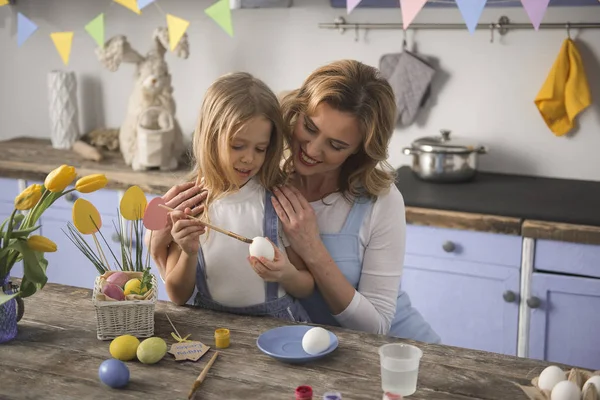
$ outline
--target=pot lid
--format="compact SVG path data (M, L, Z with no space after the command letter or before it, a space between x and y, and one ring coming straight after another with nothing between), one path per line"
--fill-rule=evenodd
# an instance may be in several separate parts
M482 148L477 144L461 138L450 138L451 130L440 130L441 136L432 136L420 138L416 140L412 143L413 148L426 152L462 153L478 151Z

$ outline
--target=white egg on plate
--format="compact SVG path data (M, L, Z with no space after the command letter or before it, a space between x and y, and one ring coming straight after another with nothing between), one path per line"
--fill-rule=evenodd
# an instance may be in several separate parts
M589 385L594 385L596 389L596 390L600 395L600 375L593 375L584 383L583 387L583 391L585 391Z
M323 328L319 327L313 327L306 332L303 337L302 342L302 346L305 352L311 355L315 355L321 353L329 348L330 344L330 336L328 331Z
M551 391L556 384L567 379L564 371L558 367L552 365L544 369L539 376L538 381L538 387L543 390L547 390Z
M554 387L551 392L551 400L580 400L581 396L581 391L579 387L573 382L566 380L557 383Z
M275 256L275 251L272 244L266 238L258 236L252 239L252 242L249 247L249 255L258 258L263 257L272 262Z

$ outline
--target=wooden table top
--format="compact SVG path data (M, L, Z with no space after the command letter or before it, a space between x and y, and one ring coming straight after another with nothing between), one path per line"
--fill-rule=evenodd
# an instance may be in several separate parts
M271 400L293 399L295 388L300 385L311 385L317 400L327 391L340 391L344 400L370 400L382 398L378 347L386 343L403 340L337 328L330 328L339 338L339 347L324 359L301 365L284 364L262 353L256 346L256 340L261 333L286 323L277 319L239 316L186 307L179 307L167 302L158 302L155 314L155 335L165 339L169 346L175 342L170 335L172 329L166 318L167 313L182 336L191 334L190 339L201 341L212 348L198 361L176 361L170 353L155 365L144 365L137 361L129 361L130 381L126 389L112 389L101 384L98 378L98 368L102 361L109 358L109 342L96 339L96 320L90 290L48 283L43 290L25 300L25 314L20 322L17 338L0 346L0 398L55 399L111 398L126 399L186 399L189 389L214 352L213 332L216 328L225 327L231 330L231 346L221 352L195 397L199 399L218 400L254 399ZM526 385L549 364L540 361L460 348L407 341L420 347L424 351L419 374L417 391L410 399L450 400L481 399L528 399L516 383Z

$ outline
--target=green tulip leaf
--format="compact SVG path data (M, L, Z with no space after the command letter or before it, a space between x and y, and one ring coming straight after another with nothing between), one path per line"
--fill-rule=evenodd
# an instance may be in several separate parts
M24 240L20 239L12 242L9 247L16 249L23 257L23 265L24 277L34 283L45 284L47 280L45 269L33 250L29 248Z
M1 305L11 300L19 295L19 293L12 294L10 295L0 292L0 305Z
M11 237L12 238L14 238L27 237L28 235L41 227L41 225L40 225L33 227L24 229L22 230L16 230L12 232Z

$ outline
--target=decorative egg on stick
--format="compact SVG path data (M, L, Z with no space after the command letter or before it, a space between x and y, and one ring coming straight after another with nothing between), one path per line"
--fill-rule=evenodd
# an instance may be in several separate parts
M262 257L270 261L273 261L275 256L275 251L273 246L270 241L266 238L258 236L253 238L251 243L249 249L250 256L260 259Z

